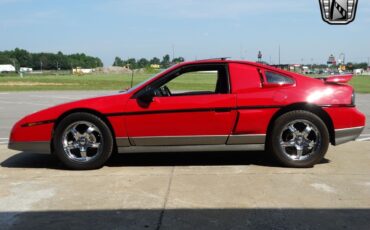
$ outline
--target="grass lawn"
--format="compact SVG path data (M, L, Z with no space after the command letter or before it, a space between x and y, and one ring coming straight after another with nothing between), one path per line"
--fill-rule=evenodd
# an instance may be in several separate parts
M104 74L102 75L85 75L81 76L67 75L63 75L31 76L29 75L22 78L18 76L12 76L0 77L0 91L28 91L51 90L121 90L125 89L130 86L131 82L131 74ZM134 85L139 83L154 75L146 74L141 74L139 75L134 75Z
M122 90L130 87L131 78L131 74L106 74L104 75L89 75L79 76L67 75L27 76L21 78L18 76L0 76L0 91L28 91L51 90ZM206 89L209 90L214 84L214 78L203 73L201 78L195 74L180 79L173 82L170 88L174 90L182 90L190 87L196 90L202 90ZM352 79L350 83L355 89L357 93L370 93L370 76L357 76ZM152 74L134 74L134 86L154 75ZM199 79L203 79L200 82Z

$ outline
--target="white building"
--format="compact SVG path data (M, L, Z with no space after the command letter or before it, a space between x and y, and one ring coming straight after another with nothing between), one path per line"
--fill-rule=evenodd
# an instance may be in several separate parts
M0 73L5 72L15 72L16 70L14 66L9 64L0 64Z
M32 72L33 70L33 68L25 67L20 67L20 72Z

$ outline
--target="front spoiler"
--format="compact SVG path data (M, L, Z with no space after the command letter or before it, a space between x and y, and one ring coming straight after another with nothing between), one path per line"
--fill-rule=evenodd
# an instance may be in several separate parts
M51 153L50 142L44 141L46 142L9 142L8 147L9 149L21 151L26 152L40 153L47 154Z
M364 128L364 126L360 127L356 127L341 129L336 129L335 132L335 145L339 145L350 141L356 140L362 132Z

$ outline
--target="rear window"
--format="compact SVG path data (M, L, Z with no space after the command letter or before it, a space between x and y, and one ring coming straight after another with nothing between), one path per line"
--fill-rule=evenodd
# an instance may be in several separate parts
M272 72L268 71L265 72L266 79L268 83L279 84L292 84L295 82L292 79L277 73Z

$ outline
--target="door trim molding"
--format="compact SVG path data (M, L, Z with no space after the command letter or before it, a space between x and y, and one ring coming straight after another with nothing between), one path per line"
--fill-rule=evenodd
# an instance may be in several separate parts
M264 151L266 145L262 144L258 144L238 145L227 145L200 145L178 146L142 146L120 147L118 149L118 153L124 154L127 153L131 154L136 153L160 153L169 152L173 153L184 152L208 152L213 151L211 152L234 151Z
M130 137L130 142L137 146L175 146L196 145L212 145L225 144L227 140L228 136L229 135L190 135L188 136L156 136L134 137Z
M238 135L198 135L176 136L154 136L132 137L116 138L117 147L142 146L181 146L204 145L235 145L258 144L264 144L266 139L266 134L240 134Z
M264 144L266 139L266 134L241 134L239 135L230 135L230 136L227 142L228 145L241 144Z

